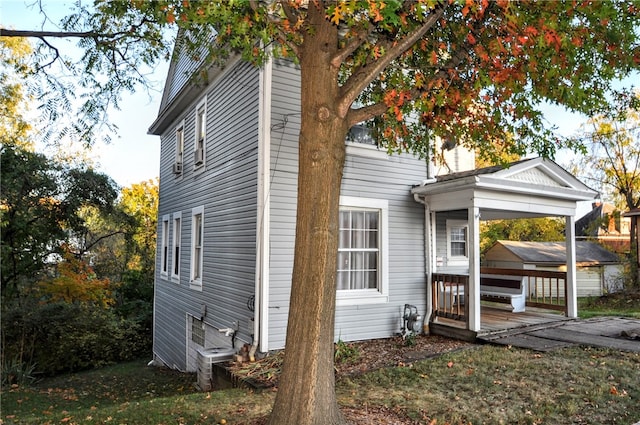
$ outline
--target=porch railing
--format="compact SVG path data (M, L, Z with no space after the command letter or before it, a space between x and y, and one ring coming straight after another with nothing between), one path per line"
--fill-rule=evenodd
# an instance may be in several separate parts
M438 273L432 273L432 300L433 309L430 321L435 321L436 317L441 317L461 322L467 324L469 315L469 306L465 299L465 294L469 294L469 277L465 275Z
M566 301L567 287L566 272L494 268L484 267L480 269L481 274L501 275L522 276L525 287L526 301L526 306L562 311L567 315L567 305ZM430 319L431 323L438 317L445 318L461 322L468 326L469 305L464 296L469 293L469 277L465 275L441 273L432 273L432 313Z

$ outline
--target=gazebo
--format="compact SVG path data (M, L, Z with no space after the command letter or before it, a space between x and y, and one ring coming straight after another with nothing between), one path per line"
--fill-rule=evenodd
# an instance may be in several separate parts
M516 162L506 166L497 166L440 176L417 185L412 190L415 200L424 204L425 213L426 267L428 289L427 316L432 323L438 317L449 316L463 319L465 329L477 334L481 329L481 277L485 272L480 263L479 225L481 220L508 219L538 217L564 217L566 224L566 261L567 267L563 310L568 317L577 317L575 226L576 209L578 201L592 201L599 193L588 187L553 161L541 157ZM443 291L448 293L453 301L447 303L436 299ZM450 310L457 303L457 313ZM442 310L449 310L446 315Z

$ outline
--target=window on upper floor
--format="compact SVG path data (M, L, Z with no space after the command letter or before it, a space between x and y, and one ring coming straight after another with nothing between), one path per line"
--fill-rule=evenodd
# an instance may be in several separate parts
M181 124L176 130L176 143L175 150L176 154L175 161L173 167L173 173L177 176L182 176L183 170L184 158L184 124Z
M195 140L194 163L194 167L197 168L204 166L206 161L206 124L207 120L206 115L206 100L200 103L196 108L195 127Z
M167 276L169 268L169 251L168 253L169 245L169 215L165 215L162 220L161 237L161 275Z
M192 288L202 290L203 257L203 244L204 222L204 207L197 207L192 210L192 233L191 238L192 242L191 247L191 276L190 283Z
M181 235L181 228L182 216L181 212L173 213L173 233L172 256L171 255L172 262L172 271L171 275L172 279L179 281L180 277L180 257Z
M446 220L447 242L447 265L463 265L468 264L468 223L463 220Z
M388 298L388 262L387 258L388 242L388 202L384 200L365 198L341 197L340 204L338 260L337 273L337 304L341 305L386 302Z

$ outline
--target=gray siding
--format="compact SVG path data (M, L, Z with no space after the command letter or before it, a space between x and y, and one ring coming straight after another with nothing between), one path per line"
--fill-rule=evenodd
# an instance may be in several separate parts
M182 212L182 222L180 266L180 282L175 282L160 275L161 242L158 243L155 288L154 354L168 365L182 370L186 368L187 315L200 316L205 305L207 332L217 332L216 329L231 327L237 321L239 328L238 339L247 342L251 341L250 319L254 314L247 309L247 300L254 294L256 243L258 112L258 70L246 64L238 63L223 72L203 93L207 100L206 164L203 170L194 170L195 122L195 107L203 98L196 98L174 124L169 127L161 137L160 192L159 218L166 215L175 213ZM203 283L201 292L189 286L192 236L192 208L204 207ZM171 172L175 157L175 129L184 118L184 156L183 175L179 178ZM206 340L231 343L230 338L221 339L209 334ZM172 246L173 229L169 228L169 246ZM160 242L162 226L160 222L158 233Z
M435 236L436 242L435 255L438 262L442 261L442 266L437 267L438 271L443 272L466 274L468 274L468 264L465 266L451 266L447 264L447 237L446 224L447 220L457 220L468 221L468 213L465 209L459 211L453 211L436 213L436 221Z
M389 203L389 300L385 303L362 305L338 306L336 312L336 337L345 341L389 337L400 332L402 311L405 303L416 305L421 313L425 313L426 299L424 258L424 211L422 205L415 202L410 194L411 185L426 179L426 167L424 162L407 155L379 158L356 155L349 155L346 162L342 186L342 195L367 198L386 199ZM271 179L270 183L271 215L269 306L269 349L284 348L293 258L297 180L297 145L300 120L299 73L292 67L276 63L273 72L271 154Z

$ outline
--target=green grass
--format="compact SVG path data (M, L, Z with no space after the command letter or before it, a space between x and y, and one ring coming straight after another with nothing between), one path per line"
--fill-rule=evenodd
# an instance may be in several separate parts
M434 419L440 424L576 424L632 424L640 419L640 354L599 349L571 348L542 354L516 348L489 346L477 347L405 366L383 369L356 377L339 379L337 387L339 401L342 406L360 409L387 407L398 409L418 422L428 424ZM139 361L82 373L47 379L30 388L15 388L2 392L2 424L217 424L224 418L228 424L242 424L267 415L273 401L274 392L270 390L259 392L237 389L197 393L193 385L196 376L149 367Z
M578 313L581 318L587 318L601 316L614 316L640 318L640 289L637 288L618 293L609 294L599 297L588 297L578 299Z

